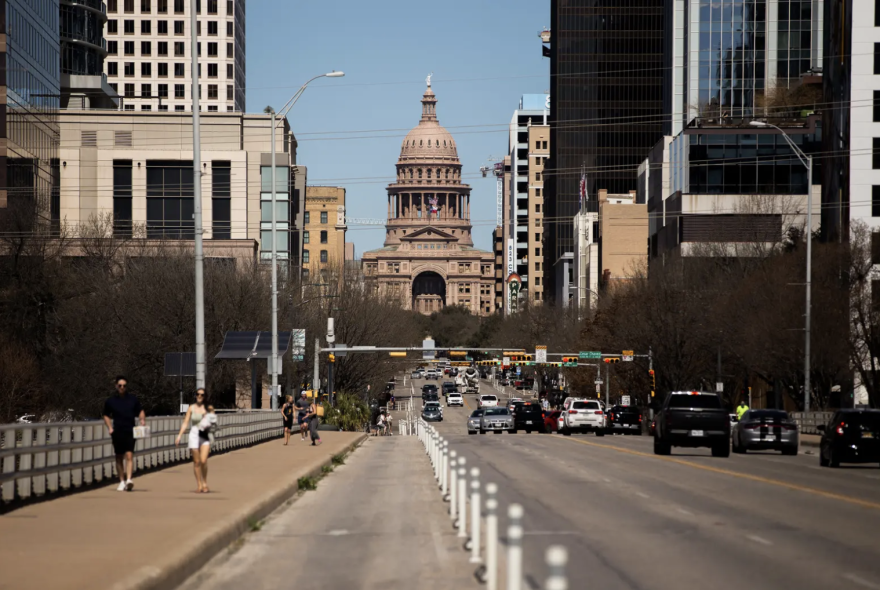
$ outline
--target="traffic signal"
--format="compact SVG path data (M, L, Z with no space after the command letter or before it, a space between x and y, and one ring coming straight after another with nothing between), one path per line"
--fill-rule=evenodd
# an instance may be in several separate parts
M328 357L328 361L331 363L334 363L335 361L335 354L331 353L330 353Z
M655 395L656 385L656 381L655 372L653 369L648 371L651 378L651 387L650 396L653 398Z
M615 364L620 362L620 357L608 357L603 359L603 362L609 364Z
M570 356L568 357L563 357L562 362L563 366L569 367L573 367L577 366L579 358L574 356Z

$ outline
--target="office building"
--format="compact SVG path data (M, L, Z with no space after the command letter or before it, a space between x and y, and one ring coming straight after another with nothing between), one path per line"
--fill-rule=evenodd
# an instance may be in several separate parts
M636 191L621 195L608 194L604 189L600 189L598 194L599 210L598 238L600 250L601 285L603 289L611 290L632 280L646 276L647 267L648 221L646 204L636 202Z
M104 32L107 17L103 0L61 0L60 9L61 96L61 108L89 109L100 108L116 109L119 105L116 93L110 86L104 73L104 57L106 53L106 43Z
M461 305L477 315L491 315L495 309L493 265L493 253L473 248L470 217L470 186L462 182L460 162L455 141L450 133L438 123L436 108L437 99L429 83L423 96L421 121L404 138L397 163L396 180L388 186L388 213L384 247L364 253L362 258L366 284L371 291L381 297L423 314L430 314L450 305Z
M548 120L550 98L547 94L523 95L510 123L509 140L510 176L507 221L510 225L507 250L509 274L516 273L522 282L520 286L520 294L531 302L541 303L544 299L544 289L543 252L544 164L549 155L550 130Z
M107 0L107 21L106 25L107 55L104 67L111 87L118 92L125 110L150 111L191 111L192 47L189 0ZM201 110L208 112L243 112L245 108L246 65L245 54L245 0L198 0L197 5L197 46Z
M147 243L177 243L185 247L194 237L193 208L192 119L189 113L63 110L59 118L64 145L60 151L60 219L75 232L85 227L110 221L107 231L120 238L144 239ZM205 252L208 257L271 259L271 167L270 116L236 113L205 114L201 119L202 203ZM295 165L295 144L286 119L280 119L276 133L276 175L277 249L282 268L298 267L301 235L296 229L305 191L306 169Z
M568 292L558 290L566 283L563 258L574 251L573 219L579 209L579 187L582 171L586 172L587 194L591 196L589 210L596 211L595 196L600 187L614 194L625 193L636 188L638 167L649 150L662 136L662 107L664 24L664 0L551 0L550 85L550 156L546 172L546 217L558 221L545 227L544 272L547 282L556 286L555 292L546 295L565 302Z
M306 192L302 234L303 244L302 257L304 278L313 277L316 272L333 269L337 273L347 259L346 252L347 245L351 245L353 254L353 244L346 244L345 205L346 190L340 187L320 186L306 186Z
M0 124L0 210L10 206L35 207L37 218L30 216L26 222L8 210L0 217L0 222L14 224L17 229L31 230L34 222L57 228L59 210L58 195L58 151L60 138L57 119L61 84L59 46L59 5L57 0L0 0L0 14L3 18L0 45L1 86L4 98L2 105L3 115Z

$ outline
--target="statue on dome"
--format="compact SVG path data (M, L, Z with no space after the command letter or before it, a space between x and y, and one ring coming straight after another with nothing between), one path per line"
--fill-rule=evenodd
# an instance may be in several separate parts
M431 72L426 78L427 87L430 88L431 86L431 77L433 76L433 72Z

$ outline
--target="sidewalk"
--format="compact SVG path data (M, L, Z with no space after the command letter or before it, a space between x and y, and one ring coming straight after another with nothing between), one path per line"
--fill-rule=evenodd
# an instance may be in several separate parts
M294 435L286 448L281 439L212 457L209 464L209 484L213 493L205 495L194 493L195 481L191 462L136 477L133 493L116 492L116 484L28 506L0 516L0 536L4 544L0 556L0 590L112 588L116 590L167 589L175 587L250 528L250 524L265 517L295 493L298 478L320 472L333 455L349 450L365 437L357 433L320 432L324 443L314 448Z
M184 585L180 590L277 590L282 587L302 590L372 589L381 590L438 590L478 588L468 556L450 523L445 504L441 502L430 464L417 437L371 437L346 463L318 485L317 491L309 492L285 509L276 513L259 532L248 535L242 547L229 557L221 556Z

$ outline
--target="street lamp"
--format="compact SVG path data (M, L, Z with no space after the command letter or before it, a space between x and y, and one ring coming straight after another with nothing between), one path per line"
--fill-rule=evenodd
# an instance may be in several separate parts
M275 137L276 125L276 112L270 107L266 107L270 115L271 127L271 207L272 211L271 226L271 240L272 244L271 267L272 286L271 293L272 302L271 323L272 340L270 369L272 382L271 398L271 408L276 411L278 404L278 315L277 252L276 169L276 141ZM319 78L326 77L342 77L345 73L333 71L329 73L316 76L307 81L282 108L279 113L283 119L302 95L309 83ZM287 193L290 194L290 186Z
M811 365L810 352L811 330L811 269L812 215L812 156L806 154L796 145L785 131L775 125L761 121L751 121L750 125L755 127L776 129L786 141L800 161L806 167L808 176L807 200L806 261L806 301L805 322L804 387L804 412L810 412L810 402L811 380L810 375Z

